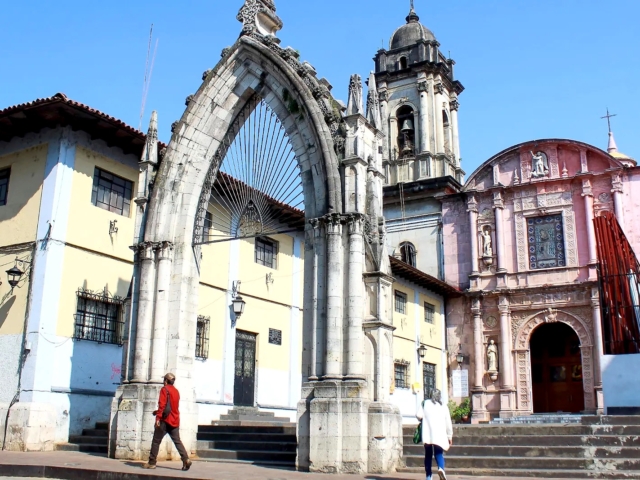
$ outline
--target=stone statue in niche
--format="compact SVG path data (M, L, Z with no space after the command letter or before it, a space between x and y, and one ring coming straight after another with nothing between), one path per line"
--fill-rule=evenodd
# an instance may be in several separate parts
M546 154L540 151L535 153L531 150L532 160L532 169L531 178L539 178L547 176L549 172L548 160Z
M487 350L488 372L491 379L493 381L497 380L498 374L498 348L493 339L489 343Z
M482 243L482 255L483 261L486 266L490 266L493 262L493 254L492 245L491 230L488 226L483 229L481 233Z

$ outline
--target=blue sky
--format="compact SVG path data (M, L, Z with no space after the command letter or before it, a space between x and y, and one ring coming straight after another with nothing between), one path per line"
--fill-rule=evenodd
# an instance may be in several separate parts
M533 139L554 137L577 139L606 149L607 136L606 121L600 119L607 107L616 114L611 123L620 150L640 160L640 89L639 84L640 0L461 0L446 2L415 0L420 20L435 33L443 52L450 52L456 63L456 75L466 88L460 98L460 124L463 167L468 174L494 154L514 144ZM202 72L216 65L222 48L235 42L241 26L234 17L244 0L130 1L91 2L75 0L31 0L24 2L4 2L0 19L0 108L60 92L138 127L149 27L154 23L154 35L159 41L143 125L145 131L151 109L158 109L161 140L170 140L170 124L184 113L184 99L199 88ZM356 72L365 78L373 66L372 58L383 43L387 47L392 32L404 23L410 0L275 0L285 28L279 33L283 46L292 46L334 85L333 95L345 101L349 75Z

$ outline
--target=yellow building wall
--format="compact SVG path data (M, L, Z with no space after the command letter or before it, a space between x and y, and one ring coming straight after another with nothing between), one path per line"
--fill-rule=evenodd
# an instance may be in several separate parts
M0 169L11 168L6 205L0 206L0 246L5 246L34 241L36 237L42 189L45 171L45 167L48 148L48 144L42 144L37 146L29 148L7 155L0 157Z
M30 248L22 251L7 253L0 253L0 273L3 277L0 287L0 335L13 335L22 333L24 329L25 318L27 306L29 287L29 270L32 264L18 264L18 266L25 274L17 286L12 290L7 280L5 271L14 266L16 257L31 262L33 250Z
M133 261L133 251L129 248L133 243L135 223L136 206L132 198L132 203L128 217L108 211L93 205L91 201L95 168L96 166L108 172L133 182L132 196L137 190L136 184L139 174L138 170L125 165L119 162L79 146L76 148L74 177L72 182L71 203L71 209L69 217L67 235L67 242L79 246L111 255L126 260ZM109 234L110 221L117 220L116 226L119 231L113 235Z
M208 359L223 361L224 356L224 330L229 306L227 303L227 292L201 284L199 290L199 300L198 315L208 317L210 321Z
M79 288L83 288L94 291L101 292L107 287L110 294L126 298L128 292L133 272L133 263L118 260L68 246L64 250L64 263L61 281L60 300L58 316L57 335L67 337L72 337L74 332L75 316L77 305L77 297L76 293Z

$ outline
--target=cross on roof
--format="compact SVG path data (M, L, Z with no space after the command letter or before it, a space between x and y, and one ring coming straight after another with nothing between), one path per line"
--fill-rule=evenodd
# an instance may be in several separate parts
M410 10L413 11L414 9L414 0L410 0Z
M608 131L611 132L610 118L618 115L616 114L610 114L607 107L607 115L601 117L602 119L606 118L608 123Z

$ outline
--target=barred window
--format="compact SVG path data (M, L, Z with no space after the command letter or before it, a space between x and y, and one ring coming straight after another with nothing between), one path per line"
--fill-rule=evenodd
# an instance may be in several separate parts
M7 199L9 179L10 179L10 168L0 170L0 206L6 205Z
M409 388L409 377L408 379L409 363L401 361L395 361L394 366L395 388Z
M436 387L436 365L424 362L423 365L423 371L424 393L424 398L426 399L431 398L433 391Z
M275 241L265 237L260 237L255 239L255 262L262 265L275 269L277 268L277 263L278 243Z
M203 227L203 236L202 240L205 241L209 241L210 239L211 230L213 225L213 216L212 212L207 211L205 214L204 222Z
M203 359L207 359L209 350L209 339L210 317L198 316L197 321L196 344L196 350L195 354L196 358Z
M395 293L395 310L397 313L406 314L407 295L406 294L396 290Z
M424 316L425 322L433 324L434 322L435 306L425 301L424 306Z
M127 180L107 172L101 169L96 167L94 173L92 196L92 204L106 210L128 217L130 213L130 207L132 196L133 183Z
M107 293L95 293L81 288L77 293L77 308L75 316L75 322L74 339L85 340L119 345L123 345L123 331L124 323L123 319L124 305L124 299L116 296L111 296Z

